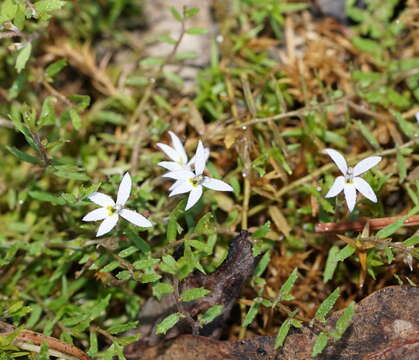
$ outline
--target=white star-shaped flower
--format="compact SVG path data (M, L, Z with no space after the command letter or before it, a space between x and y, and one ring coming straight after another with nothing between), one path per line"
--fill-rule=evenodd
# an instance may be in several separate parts
M172 131L168 131L171 138L173 147L167 145L162 143L157 143L157 146L173 161L163 161L158 163L158 165L170 171L176 171L181 170L190 169L188 165L188 158L186 152L182 143L178 137Z
M381 161L381 157L375 156L368 157L362 160L356 165L353 168L348 166L346 161L340 153L332 149L325 149L324 152L330 156L337 166L343 175L336 178L332 186L325 197L328 198L336 196L343 190L344 192L345 198L349 211L352 212L355 206L356 200L356 190L357 190L368 199L374 202L377 202L377 197L369 184L359 176L373 167Z
M195 162L195 156L189 161L185 150L183 145L179 138L172 131L168 131L171 138L173 147L167 145L162 143L157 143L157 146L173 161L163 161L158 163L158 165L170 171L171 172L183 170L187 170L191 171L191 167ZM209 149L205 148L206 160L209 156Z
M98 229L96 236L97 237L101 236L111 231L115 226L120 216L127 220L133 224L142 227L150 227L152 226L151 222L137 212L124 208L125 204L129 197L132 185L132 181L128 172L123 177L118 190L116 204L110 196L99 192L95 192L89 195L87 198L102 207L92 211L85 215L82 220L85 221L94 221L103 220Z
M203 175L208 155L201 141L199 141L194 159L195 165L194 171L185 169L183 170L172 171L165 174L164 177L175 179L176 181L170 188L171 191L169 195L170 197L172 196L190 192L185 210L189 209L198 202L203 192L203 187L219 191L233 191L232 187L223 181L206 176Z

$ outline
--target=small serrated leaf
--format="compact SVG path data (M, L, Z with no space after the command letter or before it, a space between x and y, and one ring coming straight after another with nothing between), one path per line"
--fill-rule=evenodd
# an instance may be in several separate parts
M184 290L180 296L180 298L183 300L181 301L187 302L195 300L203 297L207 295L210 291L204 288L200 287L201 288L195 288Z
M19 73L25 68L26 64L29 59L30 55L31 55L32 45L29 41L20 51L16 59L16 62L15 67L18 73Z
M275 341L275 349L277 349L280 347L282 347L290 329L291 325L291 319L289 318L287 318L282 324L277 334Z
M294 267L294 269L285 282L281 287L279 293L279 301L285 300L288 301L293 299L294 298L290 293L299 275L298 273L298 269Z
M351 302L351 303L343 312L336 322L336 330L332 333L333 337L337 340L340 339L346 330L350 325L352 320L352 318L355 312L355 302Z
M328 337L326 333L324 332L322 332L317 336L315 344L313 345L312 354L310 354L314 357L320 354L324 349L327 345L328 341Z
M243 321L242 327L246 327L252 323L258 312L260 307L260 300L259 298L255 298L250 308Z
M157 326L156 330L156 334L166 334L166 332L172 328L180 319L184 317L185 316L179 313L173 313L162 320Z
M190 35L203 35L208 33L208 29L199 27L193 27L186 30L186 33Z
M215 305L211 307L203 314L198 315L198 320L201 325L205 325L210 323L211 322L216 318L221 315L224 307L223 305Z
M17 149L18 148L6 146L7 150L9 151L15 156L21 160L27 162L38 165L41 164L41 160Z
M336 246L332 246L332 247L329 251L328 257L326 261L326 264L325 269L323 273L323 282L325 283L331 279L332 279L334 273L337 266L338 261L337 260L337 255L340 249Z
M329 313L335 304L340 295L340 289L336 288L320 305L315 315L315 318L321 322L325 322L326 320L325 316Z

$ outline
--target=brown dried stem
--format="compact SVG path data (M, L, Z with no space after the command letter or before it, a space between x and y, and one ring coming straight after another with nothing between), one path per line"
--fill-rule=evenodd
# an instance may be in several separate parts
M319 223L315 225L315 232L320 233L328 233L349 231L352 230L357 231L361 231L365 226L368 223L370 230L376 230L381 229L387 226L403 217L401 216L395 216L393 217L389 217L370 219L339 223L334 222L324 223ZM404 221L403 226L419 226L419 215L415 215L410 217Z
M21 330L13 341L13 345L22 349L34 352L40 352L42 343L46 343L48 346L48 353L53 356L68 360L90 360L90 358L81 350L73 345L64 342L55 338L43 334L28 330ZM4 336L10 335L16 328L10 324L0 321L0 334Z
M193 318L189 312L184 309L182 302L182 300L179 293L179 281L176 277L173 279L174 295L173 293L178 312L182 314L186 319L190 325L192 329L192 334L195 335L199 335L199 330L200 326L199 325Z

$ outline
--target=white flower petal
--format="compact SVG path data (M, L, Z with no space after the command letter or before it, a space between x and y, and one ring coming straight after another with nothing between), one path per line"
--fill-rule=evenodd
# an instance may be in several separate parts
M175 196L176 195L181 194L192 191L193 187L194 188L190 181L186 181L180 180L181 181L174 183L177 185L173 187L171 187L171 191L169 195L169 197Z
M97 204L103 207L114 206L115 204L114 200L112 198L105 194L98 192L94 192L88 196L88 199Z
M185 206L185 211L189 209L197 203L201 196L203 191L202 186L198 185L196 186L194 186L189 195L186 207Z
M169 191L172 191L173 190L178 186L186 180L177 180L169 187Z
M327 198L333 197L337 195L343 190L345 182L345 180L344 176L338 176L335 180L333 184L326 195L324 196Z
M111 231L115 226L118 220L118 216L119 215L115 214L114 215L107 217L101 224L98 229L96 236L97 237L101 236Z
M418 111L415 115L418 125L419 123L419 113Z
M132 181L130 176L127 172L123 177L119 186L116 203L123 206L129 198L132 186Z
M205 163L206 163L210 155L210 151L209 148L204 148L205 154ZM191 165L195 164L195 160L196 156L195 154L188 163L187 165Z
M161 161L163 162L159 162L158 165L170 171L178 171L183 170L186 168L184 167L178 163L170 161Z
M220 191L233 191L233 189L230 185L223 181L217 179L211 178L206 176L203 181L202 184L202 186L204 186L210 189Z
M157 143L157 146L173 161L178 162L180 161L180 157L176 150L169 146L165 144L161 143Z
M198 177L200 174L201 176L204 171L207 159L205 150L201 140L199 140L195 156L195 173Z
M109 213L108 209L104 208L98 208L86 214L82 219L82 221L96 221L106 219L104 218L108 217Z
M327 148L328 149L324 149L323 152L329 155L335 163L341 172L341 173L345 175L348 167L345 159L339 152L333 149Z
M369 184L363 179L359 177L354 177L353 182L357 190L368 199L372 201L373 202L377 202L377 198L373 190Z
M178 171L172 171L164 174L162 177L165 177L177 180L186 180L195 177L194 173L192 171L186 170L180 170Z
M187 155L186 153L183 145L179 138L178 138L176 134L175 134L171 131L169 131L169 134L172 140L172 142L173 146L179 157L179 163L182 164L186 164L187 162Z
M140 214L134 211L127 209L122 209L120 212L120 216L127 220L133 224L140 227L152 227L152 223L143 216Z
M345 199L346 200L349 211L352 212L355 206L356 200L356 189L354 184L349 183L345 183L344 185L344 189Z
M379 156L372 156L362 160L356 165L354 166L353 171L353 176L357 176L367 171L376 165L380 162L382 158Z

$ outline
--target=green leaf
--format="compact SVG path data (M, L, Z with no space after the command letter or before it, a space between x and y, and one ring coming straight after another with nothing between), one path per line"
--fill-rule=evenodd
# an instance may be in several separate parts
M101 269L99 270L102 272L110 272L114 270L115 269L120 266L119 262L115 260L111 262Z
M150 67L159 66L163 64L163 59L161 58L153 57L149 57L140 61L140 65L147 67Z
M178 22L182 22L183 20L183 16L177 11L175 7L172 6L169 8L172 14L172 15Z
M74 127L77 131L81 129L81 124L82 124L80 116L77 111L73 108L70 108L69 111L69 115L72 123Z
M350 325L352 320L352 318L355 312L355 302L351 302L351 304L344 310L342 314L339 318L336 323L336 331L332 332L334 338L337 340L341 338L346 330Z
M163 295L175 292L171 284L164 282L158 282L155 284L153 284L152 288L153 296L154 296L160 301Z
M5 0L2 4L0 8L0 25L3 25L4 22L13 20L15 16L16 12L18 8L15 1L13 0Z
M419 235L413 235L413 236L409 238L404 241L403 240L403 245L408 246L415 246L419 244Z
M15 156L19 159L23 161L38 165L41 164L41 160L17 149L18 148L6 146L7 150L9 151Z
M258 262L254 271L254 275L252 275L256 278L261 276L266 269L269 264L271 257L271 255L269 251L267 251L262 257L259 262Z
M123 258L127 257L133 254L138 251L138 248L133 246L131 246L119 252L118 257L119 255L122 259Z
M46 192L40 191L30 191L29 194L31 197L37 200L51 203L55 205L64 205L65 203L64 199L61 198Z
M325 269L323 275L323 282L327 283L326 282L333 278L333 275L336 269L338 261L337 260L337 255L340 249L336 246L332 246L332 247L329 251L328 257L326 263Z
M405 158L402 155L400 151L398 151L397 154L397 161L399 172L399 183L403 183L404 179L405 180L407 173L407 167Z
M361 133L368 142L376 149L380 149L380 145L374 136L370 131L367 126L364 125L361 121L357 120L356 119L355 123L359 129Z
M246 327L250 324L252 323L258 312L260 307L260 303L261 299L259 298L255 298L250 308L243 321L242 327Z
M177 52L175 56L176 59L179 60L185 60L194 59L199 55L194 51L184 51L182 52Z
M408 217L408 215L406 215L396 220L379 231L376 233L377 237L381 239L386 238L393 234L403 226L404 222Z
M178 217L174 214L170 214L166 230L166 242L169 243L170 243L176 240L178 227L177 218Z
M190 18L194 16L199 13L199 9L197 8L188 8L190 9L185 9L184 12L186 18Z
M63 166L56 166L50 171L56 176L58 176L67 179L83 181L89 181L90 179L85 173L81 172L80 173L78 168L73 166L61 165Z
M326 320L325 316L329 313L335 304L340 295L340 289L336 288L320 305L315 315L316 319L322 322L325 322Z
M108 294L106 297L96 302L94 306L90 308L90 310L88 314L90 320L93 320L100 316L101 316L102 313L104 313L109 304L109 302L111 298L111 294Z
M131 278L131 275L129 271L128 270L124 270L120 272L116 275L116 277L117 279L122 280L127 280Z
M160 270L164 272L169 273L173 275L176 274L177 268L177 264L175 259L170 255L164 255L162 258L162 263L159 264Z
M201 35L206 34L208 33L208 29L199 27L193 27L186 30L186 33L190 35Z
M178 321L184 317L185 316L179 313L173 313L164 319L157 325L156 334L166 334L166 332L174 326Z
M132 265L133 265L136 270L140 270L149 269L154 265L158 263L161 260L152 258L153 259L144 259L135 261Z
M87 354L92 357L96 356L96 355L98 352L98 343L97 334L95 331L91 330L90 331L90 337L89 335L90 340L90 344Z
M19 73L25 68L26 64L29 59L30 55L31 55L32 45L29 41L20 51L16 59L16 62L15 67L18 73Z
M41 306L37 304L34 304L30 306L32 310L30 316L26 322L25 327L29 329L33 328L38 322L42 314L43 310Z
M188 289L182 292L182 294L180 296L181 300L185 302L193 301L194 300L199 299L207 295L210 291L204 288L200 287L201 288L196 288Z
M267 233L269 232L271 223L272 222L268 221L263 225L261 226L251 235L253 239L260 239L266 236Z
M166 78L168 80L180 86L181 86L185 83L184 82L182 78L182 77L173 72L168 71L164 71L164 75Z
M410 138L419 133L419 130L417 125L410 122L404 119L401 113L398 112L393 110L389 110L395 117L400 128L404 134L405 135Z
M285 340L291 327L291 318L287 318L282 324L277 334L275 341L275 349L279 349L278 348L283 346Z
M149 273L141 275L140 280L141 283L151 283L157 281L162 278L162 276L158 274L153 272L154 273Z
M379 42L378 41L360 37L356 36L352 38L353 45L360 50L365 52L370 53L377 57L380 57L382 53L382 47L381 47Z
M41 0L34 3L34 5L35 9L40 13L47 13L55 11L60 9L64 6L65 2L66 1L56 0Z
M317 336L315 344L313 345L312 354L310 354L314 357L320 354L324 349L327 346L328 340L327 334L324 332L322 332Z
M387 263L390 264L392 263L394 259L394 255L392 249L388 247L385 247L384 250L384 252L387 258Z
M222 305L215 305L211 307L203 314L199 314L198 316L198 320L201 326L211 323L213 320L222 314L224 306Z
M131 321L133 322L128 322L121 324L117 324L110 327L106 330L111 334L116 334L124 332L131 330L137 326L138 325L138 321Z
M135 246L144 253L150 252L151 249L149 244L142 239L138 234L134 232L131 228L127 227L126 227L124 232Z
M356 250L356 248L349 244L347 244L344 248L340 249L338 253L336 255L336 261L343 261L347 258L351 256Z
M59 73L66 65L67 67L67 62L65 59L61 59L57 61L56 61L51 64L46 68L45 72L48 76L53 77Z
M296 267L289 276L287 280L285 282L281 287L279 293L279 297L278 301L288 301L294 299L294 298L290 293L299 275Z
M209 235L214 233L215 232L215 228L216 226L213 214L209 212L200 218L195 228L195 232L198 234Z
M54 104L56 103L56 99L52 97L46 97L44 101L42 107L41 113L39 117L38 124L41 127L48 125L53 125L55 122L55 117Z
M163 35L158 38L158 39L161 43L162 42L172 45L175 45L176 44L176 40L171 37L167 35Z
M90 96L86 95L74 94L75 95L70 95L69 94L68 99L74 103L75 103L74 107L78 112L82 112L83 111L90 105L90 100L91 102Z

